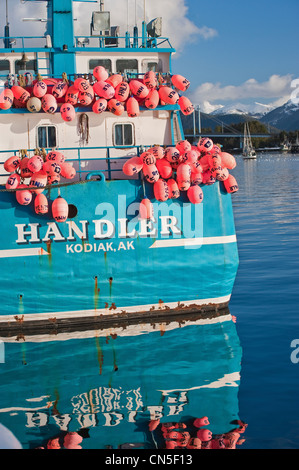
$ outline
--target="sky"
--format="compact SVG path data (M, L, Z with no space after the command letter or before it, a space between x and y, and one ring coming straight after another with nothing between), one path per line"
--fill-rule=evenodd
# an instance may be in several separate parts
M226 0L104 0L104 9L111 11L111 20L113 25L128 24L132 29L136 19L139 27L145 16L146 21L161 16L163 21L162 35L168 37L176 52L173 57L172 71L187 77L191 84L187 94L195 105L199 104L203 112L208 112L219 107L237 103L251 104L260 103L264 105L279 106L288 101L298 86L295 81L299 79L299 30L298 26L299 8L299 0ZM37 22L24 22L21 18L30 17L46 18L45 1L8 0L8 17L12 36L31 35L44 35L45 23ZM89 35L89 26L92 10L99 10L99 5L95 3L82 4L74 1L75 35ZM0 15L0 32L4 29L5 14ZM0 0L1 11L5 13L5 0ZM88 12L82 15L82 8Z

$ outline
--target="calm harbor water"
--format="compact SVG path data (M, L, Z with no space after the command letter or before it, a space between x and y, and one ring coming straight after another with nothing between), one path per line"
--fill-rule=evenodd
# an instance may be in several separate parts
M228 439L228 432L239 428L241 420L248 424L236 448L245 449L299 449L299 408L297 399L299 386L299 363L291 359L291 342L299 336L299 318L297 304L299 276L299 155L260 153L256 160L245 160L237 156L237 167L232 171L239 184L239 192L233 195L236 229L239 247L240 265L230 304L230 313L237 318L235 324L228 315L206 321L193 317L181 322L121 327L112 330L87 332L60 338L46 337L13 339L5 344L5 361L0 364L0 422L11 430L26 449L46 446L50 438L58 438L61 446L66 432L78 431L83 439L80 445L85 449L124 448L128 447L153 449L166 447L160 427L153 431L149 430L149 420L160 418L162 422L181 422L186 426L184 431L195 437L194 419L207 415L209 422L208 429L216 436L221 435Z

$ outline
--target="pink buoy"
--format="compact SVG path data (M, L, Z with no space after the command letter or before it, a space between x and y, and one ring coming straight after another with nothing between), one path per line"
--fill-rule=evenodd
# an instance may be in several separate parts
M128 83L124 81L123 81L117 85L115 89L115 97L118 101L123 102L124 102L128 99L130 91L130 88Z
M183 92L187 90L188 89L190 85L190 81L189 81L184 77L181 75L176 74L171 77L172 84L178 89Z
M57 109L57 103L56 99L53 95L49 94L46 94L42 97L41 102L41 103L43 111L49 114L54 114Z
M95 82L93 86L94 93L98 95L101 98L108 100L112 99L115 95L115 90L113 86L105 81L97 81L99 82Z
M78 85L78 87L79 93L91 92L89 91L93 90L92 86L88 80L86 79L83 80L82 79ZM74 85L75 87L75 82Z
M155 89L151 89L149 93L145 99L144 102L145 107L149 109L155 109L159 104L159 94L157 90Z
M60 196L59 196L53 201L52 208L52 214L55 221L61 223L61 222L65 222L67 220L68 216L69 209L67 201Z
M196 185L191 185L187 191L187 196L190 202L194 204L197 204L202 202L203 198L203 192L200 186Z
M212 155L208 155L208 160L211 171L213 171L217 169L221 168L222 163L221 156L218 154L214 154Z
M170 105L176 104L179 100L179 96L177 92L170 87L166 86L160 86L159 90L159 94L160 100L161 100L167 104L172 104Z
M153 71L149 71L144 74L143 81L144 85L151 90L157 87L157 76L155 72Z
M191 173L191 168L189 164L187 163L182 163L178 166L177 171L177 179L181 180L182 181L190 181Z
M153 206L151 202L148 198L144 198L140 203L139 210L139 215L141 219L152 219L154 211L153 210Z
M156 159L162 159L164 156L164 148L162 146L156 145L152 147L151 147L147 150L148 152L153 154L154 155Z
M27 90L20 86L16 85L15 85L13 86L12 86L11 90L16 100L23 104L27 102L30 97L30 93Z
M115 115L120 116L124 111L124 105L119 101L114 98L113 98L109 100L107 106L108 110L114 114Z
M81 77L78 77L78 78L74 80L73 86L79 91L86 91L90 85L89 81Z
M54 85L52 89L52 95L57 99L62 98L66 93L68 89L68 85L67 82L63 81L60 81Z
M165 150L165 157L170 163L174 162L178 162L180 157L180 153L178 149L175 147L167 147Z
M153 431L158 427L160 423L160 419L152 419L151 421L150 419L149 426L149 431Z
M30 191L36 194L39 194L43 192L45 187L48 183L47 174L45 171L41 170L42 171L33 174L30 180Z
M215 172L215 176L218 181L225 181L229 176L229 170L226 168L221 168L221 170L216 170Z
M169 191L167 183L164 179L160 179L154 183L154 193L156 200L161 201L161 202L166 201L169 197Z
M222 166L225 167L230 170L235 168L236 166L236 160L234 156L226 152L221 152L220 154L221 158Z
M35 97L40 98L44 96L47 92L47 85L43 80L39 80L34 84L32 92Z
M182 155L191 150L191 143L187 140L180 140L176 145L177 150L179 151L181 155Z
M132 79L129 83L129 86L132 93L136 98L142 99L146 98L149 93L149 90L146 85L144 85L141 81Z
M48 200L45 194L41 193L36 195L34 202L34 206L36 214L43 215L47 213L48 213Z
M156 163L156 158L152 153L148 152L144 152L140 155L141 161L142 159L143 164L148 165L155 165Z
M4 170L10 173L14 172L20 165L21 161L21 157L17 156L11 156L13 157L9 157L4 163Z
M194 150L190 150L185 154L187 159L186 161L191 164L196 165L194 164L199 163L198 160L198 152Z
M189 115L193 113L194 111L194 107L190 100L186 97L185 96L181 96L178 101L178 104L182 113L185 115Z
M47 175L47 184L49 185L54 184L58 184L60 181L60 175L58 174L54 174L52 175Z
M205 155L201 157L200 160L199 160L202 167L203 171L205 171L210 168L209 163L208 155Z
M24 157L21 161L19 166L21 178L27 178L31 177L33 173L30 171L27 165L29 160L29 157Z
M138 173L142 170L143 166L143 163L140 157L134 156L136 157L132 157L124 163L123 167L123 171L125 175L130 176L132 176Z
M76 170L71 164L67 162L63 162L60 166L61 169L60 174L63 178L69 179L73 179L76 175Z
M74 85L73 85L69 87L65 95L65 102L68 103L72 104L74 106L78 103L79 91Z
M172 175L173 169L170 163L169 162L166 158L163 158L156 161L156 166L158 170L161 177L161 178L166 179L170 178Z
M115 88L123 81L123 78L121 74L116 74L109 76L105 81L111 85Z
M68 103L63 103L60 108L60 110L61 116L64 121L69 122L74 120L76 116L76 112L74 107L72 104Z
M96 66L93 70L93 75L96 79L98 81L104 81L108 78L109 74L107 70L102 66Z
M198 185L203 183L203 180L202 173L193 173L192 171L191 176L191 184L194 185Z
M188 161L186 162L190 165L191 169L191 172L194 173L200 173L200 175L203 171L203 169L200 162L198 161L194 162L190 162Z
M94 92L92 87L90 87L89 90L83 92L79 92L78 99L79 103L84 106L89 106L92 102L94 99Z
M200 152L205 153L211 150L212 150L214 144L213 143L212 139L203 137L203 138L200 139L197 145L198 148Z
M201 449L201 441L200 439L196 437L192 437L188 442L186 448L189 449Z
M60 449L61 447L59 442L59 438L55 438L53 439L49 439L47 443L47 449Z
M22 205L28 205L31 203L32 199L32 194L28 188L28 186L24 184L20 184L17 189L18 189L16 192L16 198L18 203ZM24 190L19 190L20 188L24 188Z
M43 165L42 170L48 175L60 174L61 172L61 165L63 164L59 164L55 161L47 160Z
M132 96L130 97L129 97L126 103L126 107L127 113L129 117L135 117L139 116L140 112L139 104L137 100Z
M171 178L167 180L168 190L169 188L169 198L174 199L178 198L180 196L180 192L176 180L172 178Z
M27 163L27 168L33 173L39 172L41 170L43 163L43 162L42 158L38 155L35 155L30 158L29 159Z
M60 152L56 150L52 151L50 151L46 156L46 161L54 161L58 163L59 164L64 162L65 160L65 159L64 155Z
M178 187L180 191L186 191L190 188L191 184L191 180L182 180L178 178L177 181Z
M20 182L21 179L19 174L17 173L12 173L8 178L5 185L6 189L15 189L19 186Z
M197 437L202 441L210 441L212 438L212 432L210 430L206 429L199 429L197 432Z
M223 181L226 191L229 193L234 193L238 191L238 185L236 180L234 176L230 174L227 179Z
M64 447L67 449L81 449L82 447L80 445L83 439L77 432L68 432L65 436L63 442Z
M144 178L147 182L152 183L154 183L158 181L160 176L158 169L156 165L143 165L143 172ZM159 159L158 162L160 161Z
M99 99L95 101L92 107L92 111L97 114L101 114L103 112L107 109L107 104L108 104L107 100L103 98L99 98Z
M13 104L14 98L14 96L12 90L7 88L2 91L0 95L0 109L2 109L6 110L11 108Z
M216 182L216 178L215 177L212 173L210 169L203 171L202 176L202 180L203 184L205 184L210 185L215 183Z

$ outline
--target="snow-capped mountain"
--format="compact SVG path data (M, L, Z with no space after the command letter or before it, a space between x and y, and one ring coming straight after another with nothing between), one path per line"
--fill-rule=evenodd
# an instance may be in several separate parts
M256 118L260 118L274 109L274 107L270 105L261 104L261 103L256 102L253 104L234 103L229 105L224 106L220 106L209 114L216 115L226 115L230 114L243 115L251 116Z
M276 108L262 117L260 121L265 124L269 124L279 129L287 131L294 131L299 129L299 104L294 103L292 100L290 100L282 106Z

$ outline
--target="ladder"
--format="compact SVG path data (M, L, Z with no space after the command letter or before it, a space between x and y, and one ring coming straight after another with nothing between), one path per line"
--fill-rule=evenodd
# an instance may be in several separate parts
M51 65L50 58L47 54L49 53L44 52L40 53L36 51L36 57L37 73L44 77L47 77L51 75Z

